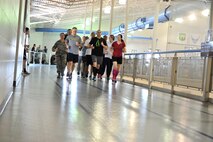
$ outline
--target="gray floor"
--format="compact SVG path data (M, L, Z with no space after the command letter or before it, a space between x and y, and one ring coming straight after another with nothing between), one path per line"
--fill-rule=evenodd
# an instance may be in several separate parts
M0 142L202 142L213 142L213 105L209 104L203 104L199 102L159 92L155 91L150 92L146 89L139 87L133 87L132 85L121 83L114 85L110 82L102 81L93 82L76 76L70 82L65 79L56 80L55 67L43 66L35 66L30 68L32 74L22 79L6 109L0 119Z

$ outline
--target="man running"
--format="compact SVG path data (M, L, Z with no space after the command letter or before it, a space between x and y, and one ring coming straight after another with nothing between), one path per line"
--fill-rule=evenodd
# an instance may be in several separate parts
M57 78L60 78L62 75L62 77L64 76L64 72L66 65L67 54L68 50L64 39L65 35L66 34L62 33L60 35L60 40L57 41L52 48L52 51L57 53L56 54L55 53L56 59L57 71L58 75Z
M71 35L67 36L66 40L66 44L67 44L69 51L68 49L67 62L67 78L68 76L70 80L72 76L72 73L75 67L75 63L79 62L78 61L79 48L81 48L81 37L77 35L77 28L75 27L73 27L71 33Z
M92 54L93 70L93 80L96 81L96 76L99 71L101 70L99 70L101 63L102 65L103 59L103 53L104 49L107 49L108 48L107 45L106 41L101 37L101 33L102 33L99 29L97 32L97 37L95 37L90 41L89 45L92 49Z

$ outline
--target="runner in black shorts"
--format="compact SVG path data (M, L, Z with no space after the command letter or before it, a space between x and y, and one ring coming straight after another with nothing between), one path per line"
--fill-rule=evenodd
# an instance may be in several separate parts
M79 62L78 61L79 48L81 48L81 37L77 35L77 29L78 28L74 27L73 26L71 35L67 36L66 41L68 48L69 52L68 50L67 60L68 64L67 65L67 78L68 76L71 80L72 74L72 73L75 67L75 63Z
M106 41L101 37L101 32L99 29L97 32L97 37L95 37L91 40L89 44L92 49L92 53L93 69L93 80L96 81L96 76L99 70L101 63L102 65L103 59L103 53L104 49L107 49L108 48L107 45Z
M113 65L113 77L112 81L116 83L116 79L118 74L119 74L120 67L122 63L122 53L125 52L126 52L126 45L122 38L122 36L120 33L118 36L118 40L112 44L113 56L112 55Z

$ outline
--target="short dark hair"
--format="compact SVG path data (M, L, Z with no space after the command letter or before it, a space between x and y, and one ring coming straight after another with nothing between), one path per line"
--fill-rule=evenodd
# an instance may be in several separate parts
M62 34L65 35L64 33L60 33L60 37Z
M76 27L71 28L77 30L77 27Z
M28 32L29 30L28 26L27 28L26 26L25 31Z

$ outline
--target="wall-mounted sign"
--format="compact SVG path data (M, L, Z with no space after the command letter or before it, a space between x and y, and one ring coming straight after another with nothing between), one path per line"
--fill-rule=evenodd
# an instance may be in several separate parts
M185 33L178 33L177 42L177 43L186 44L187 42L187 34Z

